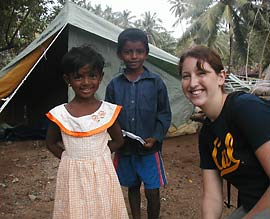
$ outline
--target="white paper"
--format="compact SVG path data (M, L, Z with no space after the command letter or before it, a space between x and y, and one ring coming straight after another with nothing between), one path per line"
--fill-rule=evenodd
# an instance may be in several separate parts
M134 134L130 132L123 130L122 131L124 138L126 136L130 138L138 141L142 144L144 145L146 143L141 137Z

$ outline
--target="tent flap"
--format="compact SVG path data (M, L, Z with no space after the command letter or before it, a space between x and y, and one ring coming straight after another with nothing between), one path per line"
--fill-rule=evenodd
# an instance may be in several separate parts
M42 44L33 51L22 59L11 68L5 75L0 78L0 88L1 86L0 93L0 97L1 99L6 97L11 94L27 74L35 63L36 63L40 56L44 53L51 42L53 40L54 36L53 36L49 38Z

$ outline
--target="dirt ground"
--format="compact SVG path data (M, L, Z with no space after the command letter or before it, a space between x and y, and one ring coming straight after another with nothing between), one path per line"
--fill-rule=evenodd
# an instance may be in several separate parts
M19 141L15 142L0 142L0 219L46 219L51 218L53 208L54 194L56 176L59 160L52 155L45 147L44 141ZM197 146L197 134L175 137L166 139L163 148L163 160L166 171L168 183L166 187L161 189L161 211L160 218L165 219L196 219L200 218L200 212L201 178ZM143 219L146 219L146 203L143 195L141 208L142 210ZM235 189L232 189L232 199L231 203L236 206ZM229 209L224 206L224 216L234 209L235 207ZM125 199L127 196L127 190L123 188ZM126 200L129 213L129 206Z

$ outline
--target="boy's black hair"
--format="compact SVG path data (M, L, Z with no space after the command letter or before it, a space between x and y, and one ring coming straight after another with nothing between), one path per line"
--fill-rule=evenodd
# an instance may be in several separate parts
M98 70L98 72L102 73L103 71L104 66L105 62L103 56L88 45L84 45L84 46L77 47L73 47L63 56L61 64L62 68L63 74L77 73L81 67L85 66L85 65L89 64L92 69Z
M149 48L147 34L143 31L139 29L135 28L127 28L119 34L118 39L117 49L117 53L119 56L127 40L128 41L132 41L134 42L139 41L143 43L145 47L147 54L149 53Z

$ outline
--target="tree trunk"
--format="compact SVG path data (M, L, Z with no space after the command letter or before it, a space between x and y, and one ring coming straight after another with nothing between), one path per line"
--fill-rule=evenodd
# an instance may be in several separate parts
M265 40L264 45L262 51L262 53L259 65L259 78L262 78L262 74L263 76L262 72L262 68L261 65L262 67L262 62L264 57L264 53L266 48L267 42L269 38L270 34L270 29ZM268 67L266 69L270 67L268 65Z
M229 44L229 61L228 74L232 73L231 72L231 70L233 63L232 50L233 38L233 34L231 34L231 30L230 29L231 29L231 25L229 24L229 31L230 35Z
M252 34L254 27L257 16L259 12L260 8L258 8L254 18L253 22L248 38L247 53L246 59L245 74L246 78L248 78L248 68L249 56L250 46Z

